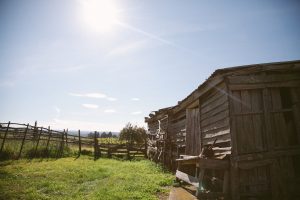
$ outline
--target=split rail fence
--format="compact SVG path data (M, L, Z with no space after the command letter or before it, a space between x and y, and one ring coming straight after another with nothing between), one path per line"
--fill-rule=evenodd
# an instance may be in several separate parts
M18 159L22 157L36 158L41 157L53 157L57 158L72 154L78 157L82 154L93 155L96 160L102 156L107 157L124 157L128 158L146 156L146 144L132 144L130 141L125 143L120 141L120 143L101 143L98 137L99 135L96 131L93 137L82 136L79 129L76 135L75 133L70 134L67 128L62 131L53 130L49 127L38 127L36 122L34 126L27 124L13 123L9 122L7 123L0 123L0 158L2 157L13 148L14 149L13 158Z

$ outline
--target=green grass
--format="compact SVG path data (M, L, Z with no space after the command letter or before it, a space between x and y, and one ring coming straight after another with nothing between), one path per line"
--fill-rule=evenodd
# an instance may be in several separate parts
M11 199L101 199L105 200L132 199L157 199L159 194L168 192L165 186L172 185L173 176L169 173L164 172L159 166L147 160L133 161L123 161L112 159L108 159L100 158L97 162L86 156L82 156L78 159L70 158L64 158L56 160L42 160L34 159L30 161L26 160L10 161L6 161L0 162L0 199L10 200Z

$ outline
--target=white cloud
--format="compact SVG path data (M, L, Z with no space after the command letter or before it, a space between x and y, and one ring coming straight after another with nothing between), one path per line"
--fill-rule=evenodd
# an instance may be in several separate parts
M139 98L134 97L136 98L131 98L132 101L139 101L141 99Z
M107 98L107 95L102 93L83 93L85 94L79 93L69 93L69 95L78 97L82 97L95 98Z
M97 109L99 106L95 104L82 104L83 107L91 109Z
M92 98L105 99L109 101L115 101L118 99L116 98L107 96L106 94L102 93L95 93L97 92L93 93L74 93L70 92L72 93L67 93L71 96L80 97Z
M81 129L79 130L94 131L119 131L124 127L124 123L120 122L116 123L102 123L90 121L72 120L64 119L60 119L54 118L52 121L48 122L39 122L39 125L46 127L50 125L51 129L63 130L62 129L76 130Z
M107 100L112 101L116 101L118 99L111 97L107 97Z
M103 111L106 113L115 113L117 111L113 109L107 109Z
M130 113L133 115L137 115L142 114L142 111L137 111Z

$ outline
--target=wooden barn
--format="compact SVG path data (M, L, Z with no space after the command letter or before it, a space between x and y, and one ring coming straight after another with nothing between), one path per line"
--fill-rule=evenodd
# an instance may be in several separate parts
M175 106L152 113L145 120L148 124L150 134L163 133L163 137L152 138L153 141L160 140L160 150L161 157L157 160L170 169L176 169L176 177L197 187L197 196L206 199L300 199L300 68L300 61L291 61L287 62L268 63L220 69L216 70L208 79L189 95Z

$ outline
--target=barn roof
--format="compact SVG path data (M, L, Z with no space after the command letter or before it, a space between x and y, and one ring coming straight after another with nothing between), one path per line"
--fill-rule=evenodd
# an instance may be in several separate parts
M198 98L208 90L216 85L222 81L223 81L224 77L228 76L232 76L244 74L251 74L259 72L268 71L283 71L291 70L295 69L300 70L300 60L295 60L293 61L275 62L271 63L253 64L249 65L237 66L233 67L221 68L216 70L202 83L195 90L182 100L178 102L178 104L172 107L164 108L157 111L153 113L155 117L163 112L173 110L175 113L186 107L188 103L192 102ZM145 120L147 123L146 117Z

